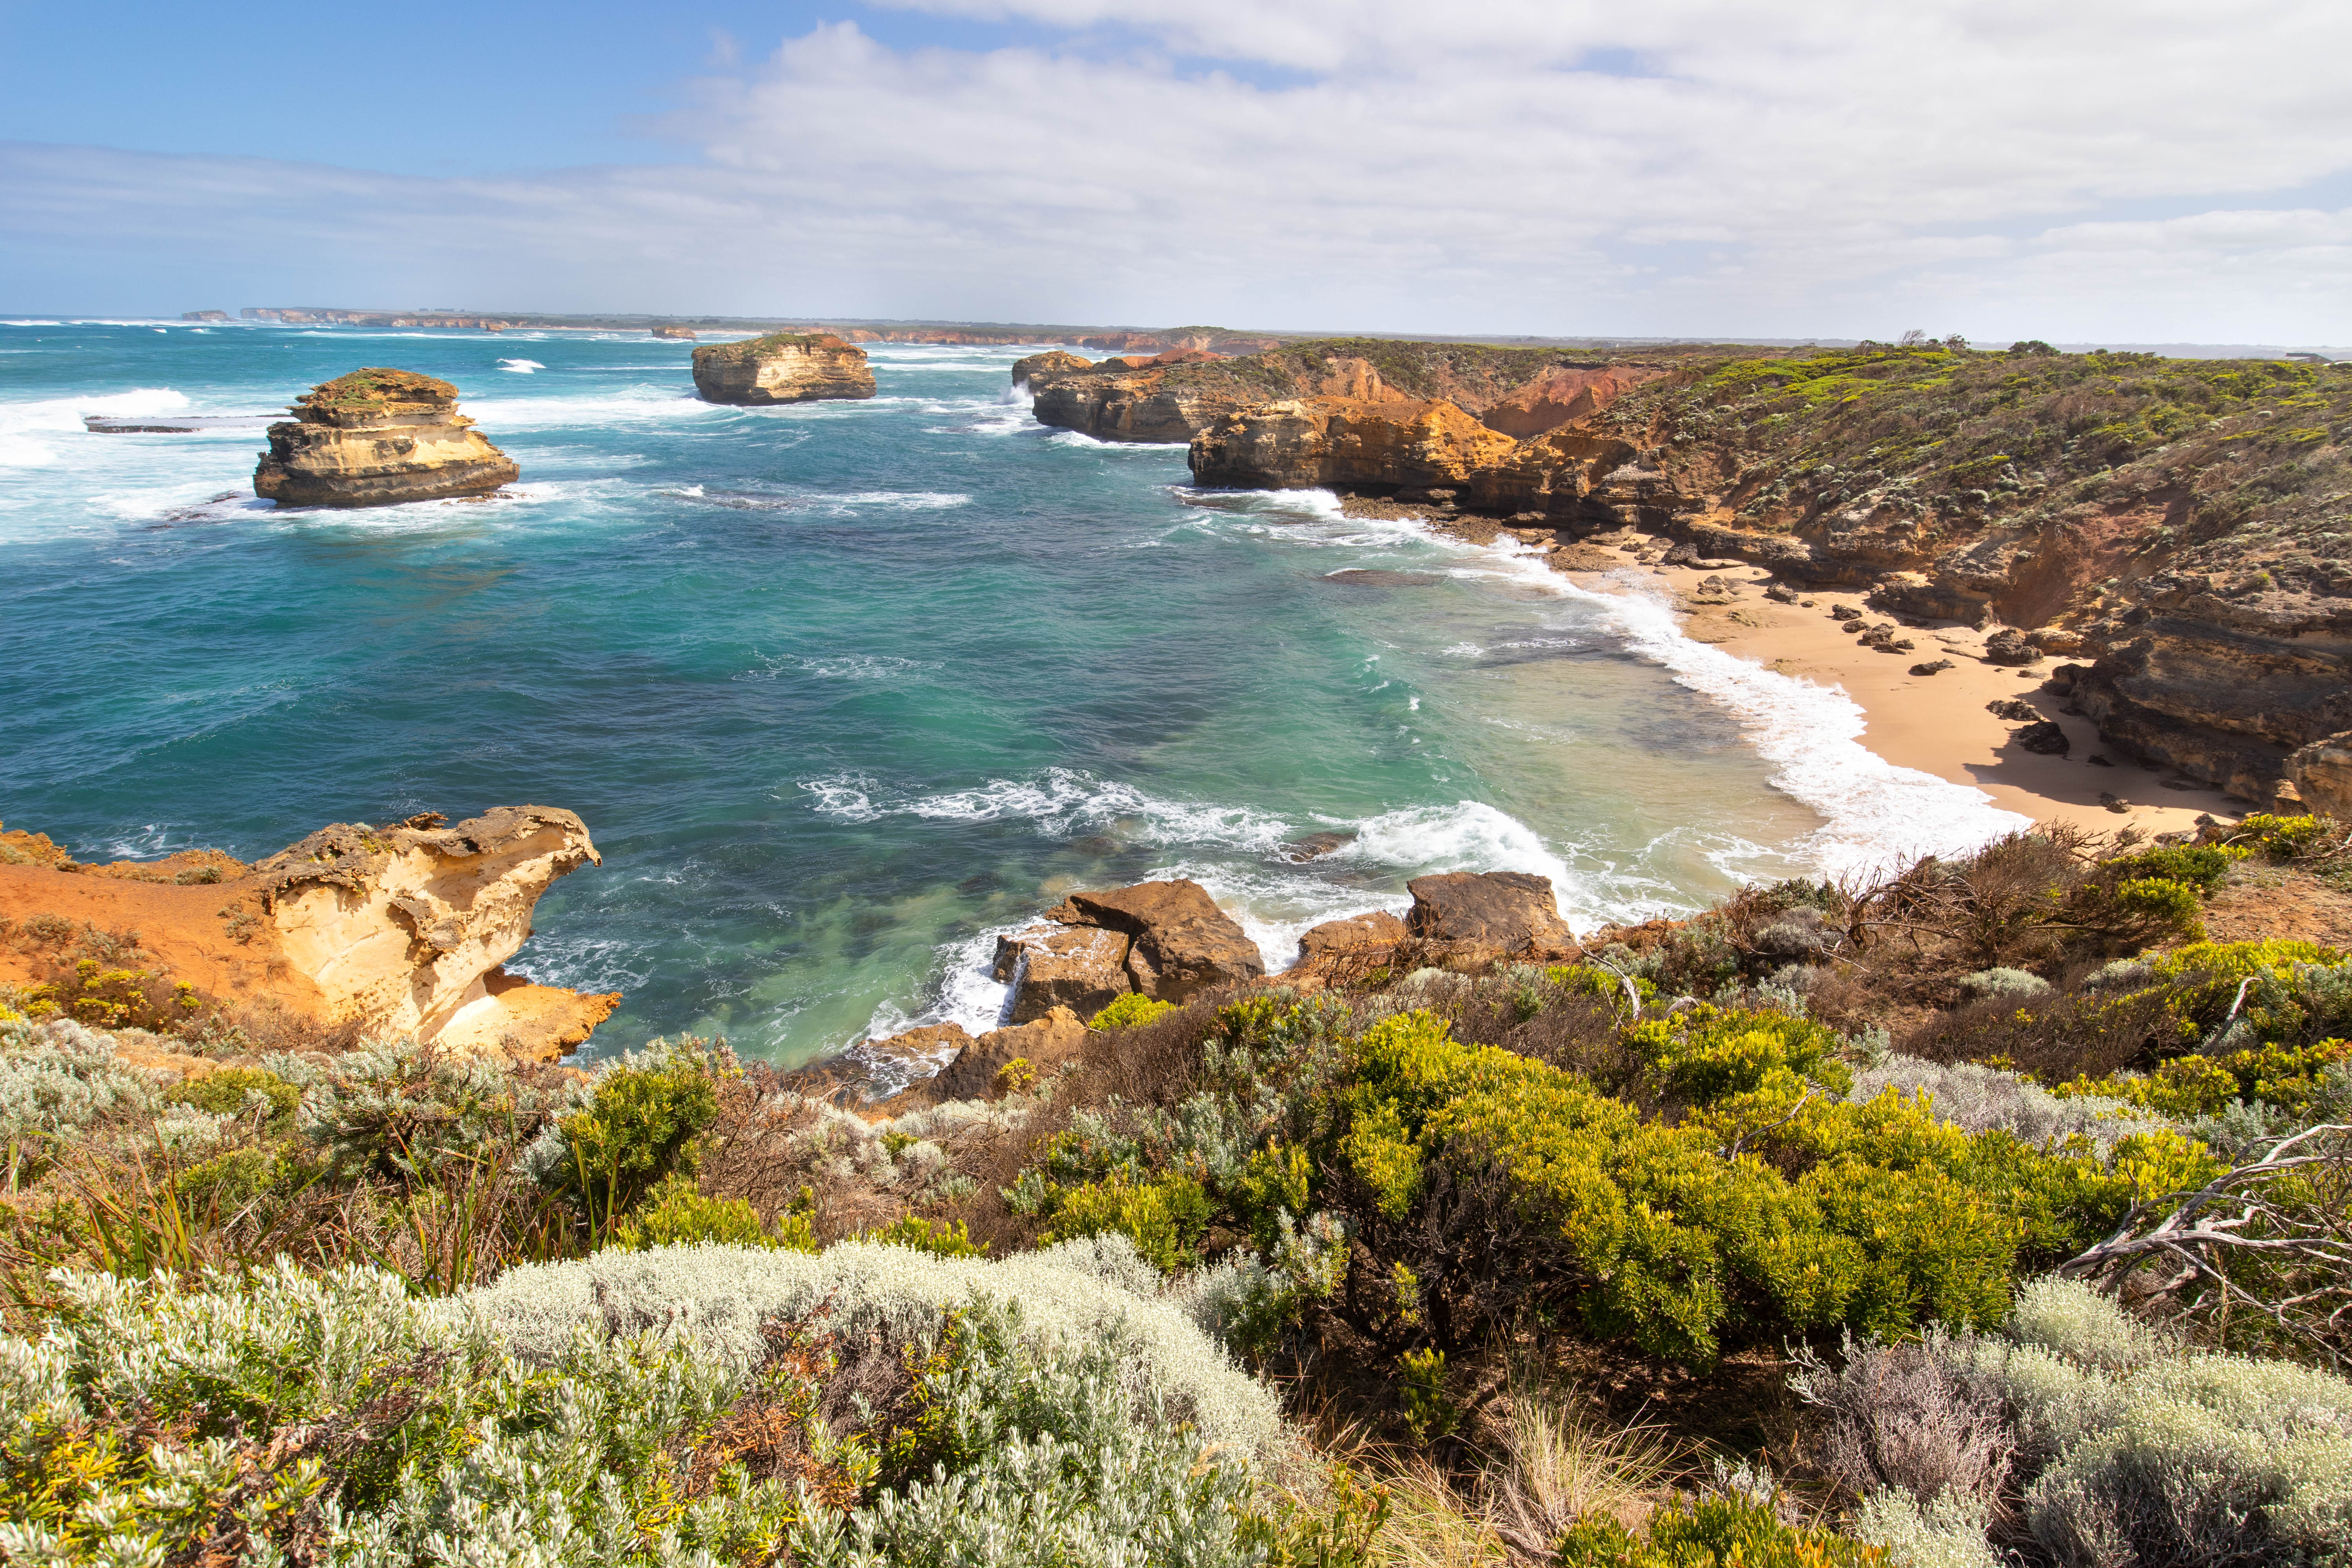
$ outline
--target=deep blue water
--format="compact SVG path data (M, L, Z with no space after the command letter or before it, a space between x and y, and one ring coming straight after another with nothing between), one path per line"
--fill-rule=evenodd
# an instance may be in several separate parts
M253 858L325 824L530 801L580 811L605 857L550 892L518 967L541 981L628 993L591 1054L692 1028L780 1060L802 1060L908 1018L990 1018L1002 997L977 967L992 939L1076 887L1189 874L1236 910L1279 967L1312 920L1404 901L1404 880L1430 869L1526 868L1552 876L1575 922L1703 902L1743 878L1857 853L1923 812L1965 823L1969 795L1896 777L1851 742L1850 704L1679 640L1663 606L1573 593L1525 557L1341 517L1328 496L1191 492L1181 447L1108 446L1037 426L1007 385L1015 350L877 347L877 399L771 411L715 408L692 398L688 346L632 336L16 322L0 340L0 821L47 832L88 858L211 844ZM509 498L343 512L279 510L250 494L258 431L94 436L82 412L268 413L334 374L385 363L444 377L524 476ZM1334 826L1359 836L1340 855L1295 865L1282 843Z

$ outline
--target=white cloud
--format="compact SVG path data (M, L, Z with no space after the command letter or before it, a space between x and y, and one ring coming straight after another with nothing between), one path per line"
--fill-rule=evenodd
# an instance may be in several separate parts
M520 180L408 180L309 166L19 148L4 171L13 248L48 254L166 233L205 266L307 268L312 300L349 298L362 280L397 304L430 292L491 305L1486 331L1882 334L1912 325L1998 336L2352 341L2347 215L2312 206L2309 194L2352 166L2352 107L2331 77L2352 47L2352 9L2313 4L1941 4L1506 3L1444 7L1384 0L924 0L905 8L1045 28L1051 47L896 50L840 22L688 85L663 129L694 154L669 168L580 169Z

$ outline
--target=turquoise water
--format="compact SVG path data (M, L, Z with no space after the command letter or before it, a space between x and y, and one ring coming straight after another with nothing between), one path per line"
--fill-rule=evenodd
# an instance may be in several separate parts
M623 334L448 333L34 322L0 325L0 821L48 832L87 859L210 844L252 858L323 825L531 801L580 811L605 858L553 888L517 968L541 981L628 994L590 1054L688 1028L797 1062L908 1020L992 1021L1003 996L980 968L993 942L1074 887L1192 875L1234 909L1279 967L1308 922L1376 906L1402 910L1406 879L1435 869L1529 869L1552 876L1573 923L1693 907L1744 879L1981 835L1997 817L1975 793L1892 771L1855 745L1852 704L1680 639L1658 604L1574 592L1524 555L1342 518L1328 495L1191 492L1181 447L1108 446L1036 426L1007 384L1015 350L877 347L876 400L764 411L710 407L691 397L688 346ZM280 510L249 491L259 431L89 435L80 414L272 412L318 380L387 363L445 377L523 476L509 497L346 512ZM1332 828L1357 835L1338 855L1295 864L1284 842Z

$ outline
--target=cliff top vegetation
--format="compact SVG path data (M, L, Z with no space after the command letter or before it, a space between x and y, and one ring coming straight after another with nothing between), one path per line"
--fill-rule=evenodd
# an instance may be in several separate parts
M2121 521L2129 528L2131 553L2170 573L2176 586L2221 595L2252 611L2292 612L2299 601L2352 596L2345 540L2352 533L2352 368L2296 362L2169 360L2145 353L2060 354L2031 342L2000 353L1935 343L1907 347L1875 345L1790 357L1748 356L1693 365L1697 376L1635 388L1593 423L1653 452L1655 464L1723 498L1741 525L1784 531L1844 512L1892 523L1919 552L1964 541L1993 525L2080 533L2079 547L2095 552Z
M1587 1564L2322 1563L2352 1516L2352 958L2259 923L2282 897L2346 899L2347 831L2321 818L2258 818L2173 845L2043 829L1868 883L1752 887L1696 919L1601 931L1564 960L1408 939L1374 961L1099 1017L1076 1058L955 1101L859 1107L703 1040L662 1041L585 1072L445 1058L408 1042L258 1041L162 1013L134 1027L60 982L8 994L0 1022L1 1271L0 1542L13 1558L62 1563L296 1557L393 1563L526 1543L545 1562L1412 1563L1438 1561Z

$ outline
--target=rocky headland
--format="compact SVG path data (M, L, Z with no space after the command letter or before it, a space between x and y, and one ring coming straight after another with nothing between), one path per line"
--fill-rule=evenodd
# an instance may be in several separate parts
M1661 365L1620 363L1549 350L1333 338L1281 345L1231 358L1219 358L1213 351L1165 352L1139 363L1121 358L1041 380L1030 377L1038 420L1108 440L1183 442L1234 414L1286 400L1330 398L1370 403L1446 401L1496 431L1517 437L1537 434L1587 416L1626 389L1664 374Z
M457 413L457 388L445 381L396 368L365 368L316 386L291 405L295 419L273 424L254 479L256 494L289 506L364 507L488 494L519 479L519 466L479 433L471 419Z
M110 933L118 964L60 980L42 968L56 956L40 945L0 950L0 984L50 985L58 1011L83 1017L91 1005L145 1019L141 993L182 987L163 1016L216 1014L226 1026L257 1008L324 1030L350 1027L369 1036L407 1036L451 1053L549 1061L583 1042L621 998L532 984L504 970L530 937L535 904L555 879L602 860L582 819L559 807L498 806L452 826L432 813L383 826L335 823L248 867L218 851L186 851L165 861L80 866L41 834L0 834L0 914L17 933Z
M829 333L775 333L758 338L698 347L692 355L692 373L698 396L710 403L758 406L828 400L859 400L875 396L876 383L864 351Z
M1830 351L1793 360L1751 351L1685 350L1644 363L1594 367L1531 363L1521 350L1449 357L1433 345L1396 344L1343 356L1302 346L1212 365L1056 374L1036 388L1039 418L1110 438L1170 436L1188 423L1195 482L1222 488L1330 488L1353 508L1419 516L1483 542L1507 528L1570 571L1616 563L1579 548L1596 534L1625 529L1687 554L1760 566L1785 594L1850 591L1904 627L1984 633L1976 657L2042 673L2115 751L2252 802L2352 812L2352 558L2343 529L2352 372L2294 362L2165 361L2149 354L2060 355L2031 343L2000 354L1932 343Z

